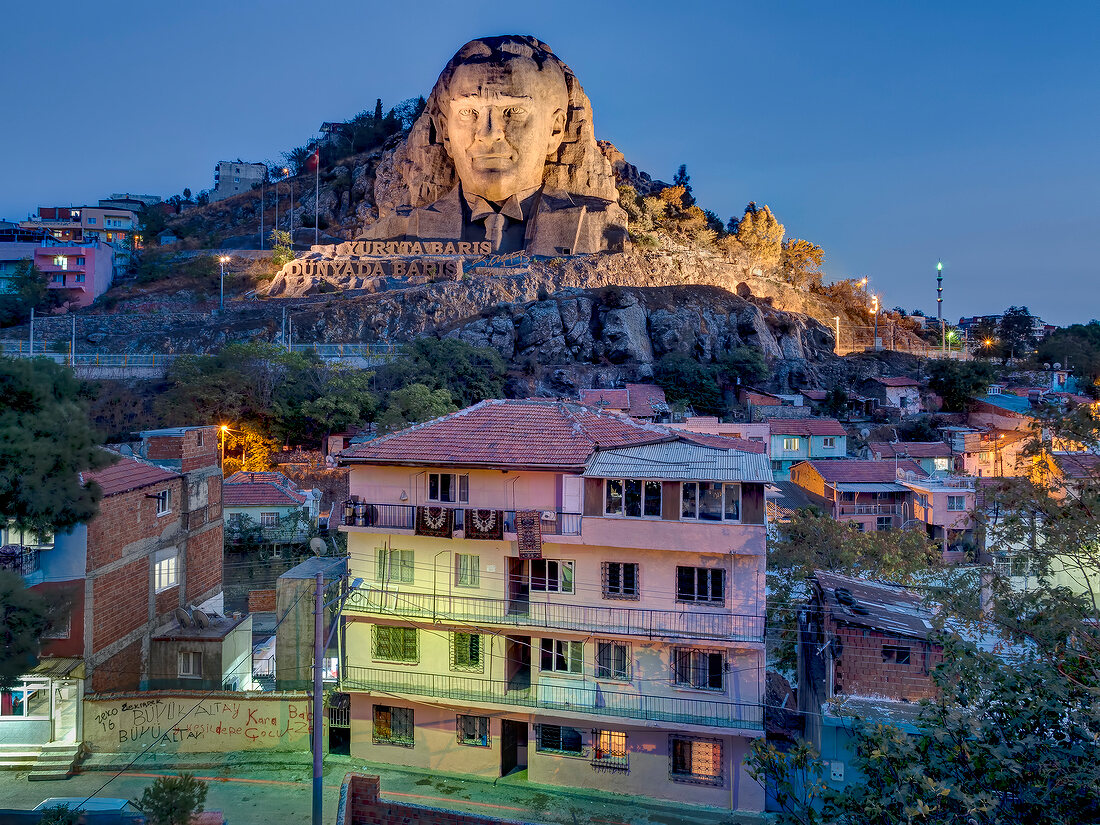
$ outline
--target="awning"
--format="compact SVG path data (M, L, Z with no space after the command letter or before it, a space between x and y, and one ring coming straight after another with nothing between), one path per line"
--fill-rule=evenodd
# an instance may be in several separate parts
M910 490L903 485L895 483L836 483L834 486L837 491L844 492L907 492Z
M66 678L85 679L84 661L80 658L56 657L42 658L37 665L31 670L29 675L53 678Z

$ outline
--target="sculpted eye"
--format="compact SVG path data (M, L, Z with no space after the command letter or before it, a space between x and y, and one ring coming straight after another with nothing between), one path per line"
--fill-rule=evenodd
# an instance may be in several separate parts
M526 114L527 110L521 107L515 106L513 107L509 107L504 110L506 115L513 116L522 116Z
M459 115L464 118L476 117L476 111L471 108L464 108L459 110Z

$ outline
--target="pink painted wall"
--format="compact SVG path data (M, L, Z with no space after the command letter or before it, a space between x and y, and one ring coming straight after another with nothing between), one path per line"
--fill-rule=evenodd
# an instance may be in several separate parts
M84 245L37 247L34 252L35 265L50 277L50 288L64 291L70 302L82 307L90 304L108 289L113 281L114 257L113 249L107 244L94 243ZM67 258L67 268L63 269L54 263L58 255ZM64 281L55 283L53 279L56 274L62 275ZM84 264L77 264L77 258L84 258ZM85 280L79 281L81 275Z

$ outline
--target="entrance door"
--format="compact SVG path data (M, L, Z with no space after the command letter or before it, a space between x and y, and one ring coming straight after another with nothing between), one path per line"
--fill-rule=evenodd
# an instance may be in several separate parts
M508 615L526 615L529 611L529 595L528 564L527 560L514 557L508 557Z
M523 769L527 767L527 747L528 727L527 723L507 719L503 719L501 735L501 776L505 776L518 769Z
M58 680L50 683L54 694L53 713L53 741L73 744L76 740L78 703L80 691L78 680Z
M507 687L508 691L529 690L531 683L531 647L532 641L530 636L505 636L505 647Z

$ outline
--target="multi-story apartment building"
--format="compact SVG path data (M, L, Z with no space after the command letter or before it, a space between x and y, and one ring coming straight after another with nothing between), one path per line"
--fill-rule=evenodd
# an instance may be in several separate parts
M353 592L345 605L346 657L340 689L350 694L351 754L375 761L496 777L526 768L531 782L593 788L735 809L763 810L764 793L741 764L752 739L761 736L764 655L765 485L772 477L762 444L676 431L563 401L485 401L466 410L350 448L343 453L355 502L344 509Z
M215 168L214 181L214 187L210 194L210 200L214 202L219 201L240 193L250 191L254 186L267 179L267 166L262 163L249 163L238 161L219 161Z
M78 244L94 241L110 244L116 252L115 259L116 274L129 265L132 255L139 243L140 221L136 213L127 208L96 206L77 207L39 207L37 215L29 221L23 222L19 225L29 229L46 229L57 239Z
M788 478L792 466L800 461L833 458L844 458L847 453L847 433L838 420L827 418L803 418L799 419L773 419L769 420L770 448L769 452L773 472L779 480Z

